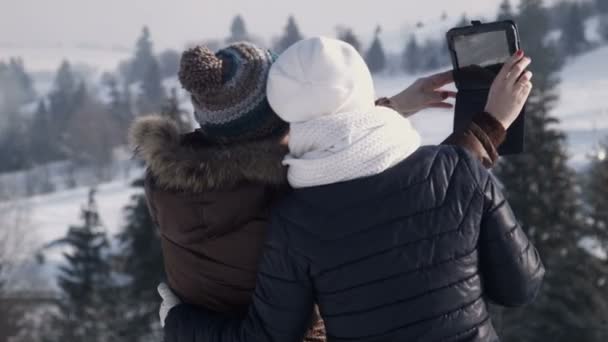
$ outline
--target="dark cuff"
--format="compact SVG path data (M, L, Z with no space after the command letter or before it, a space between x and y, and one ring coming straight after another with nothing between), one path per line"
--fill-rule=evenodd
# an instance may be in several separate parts
M487 112L483 112L475 115L472 120L485 134L488 138L480 137L476 134L475 134L480 140L485 140L489 139L493 147L496 149L503 143L506 137L506 131L503 125L493 116Z
M486 154L489 160L482 158L482 162L486 168L491 168L495 164L498 159L499 155L496 147L491 140L484 130L479 127L475 122L471 122L469 126L470 131L474 137L482 147Z
M180 304L170 309L165 319L164 332L164 342L176 342L180 341L185 340L183 335L185 334L184 325L188 327L189 321L189 313L190 311L188 305L184 304Z

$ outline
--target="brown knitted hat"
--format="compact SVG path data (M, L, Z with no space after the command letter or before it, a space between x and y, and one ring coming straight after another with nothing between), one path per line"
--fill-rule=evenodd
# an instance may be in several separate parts
M224 143L261 139L280 135L286 133L288 126L271 109L266 98L266 84L268 72L276 57L269 51L261 49L250 43L237 43L214 53L206 47L198 46L184 52L180 64L179 79L183 87L190 92L195 110L195 117L199 124L203 133L211 140Z

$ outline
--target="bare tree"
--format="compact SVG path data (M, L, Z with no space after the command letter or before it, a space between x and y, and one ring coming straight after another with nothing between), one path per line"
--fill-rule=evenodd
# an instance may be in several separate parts
M26 232L30 231L27 206L24 201L0 202L0 342L5 342L9 341L19 334L24 313L20 305L12 302L11 289L17 280L18 269L30 255L27 251L31 251L31 246L29 238L32 236Z

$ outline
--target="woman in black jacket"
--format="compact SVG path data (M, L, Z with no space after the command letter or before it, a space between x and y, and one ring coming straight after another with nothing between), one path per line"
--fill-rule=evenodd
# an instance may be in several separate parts
M283 162L289 166L288 179L294 190L274 209L264 254L261 259L254 299L245 320L225 317L185 305L178 305L171 309L165 323L166 342L241 341L300 341L309 325L314 302L318 303L329 341L498 341L486 309L489 301L505 306L519 306L530 302L538 291L545 271L536 250L528 240L492 177L475 158L461 148L444 146L419 147L420 139L407 120L390 109L374 106L371 76L360 56L347 44L324 38L313 38L296 44L281 56L270 72L267 97L274 110L290 124L289 155ZM530 61L518 52L496 78L486 109L508 127L525 102L531 88L531 73L524 71ZM173 300L166 293L165 302Z

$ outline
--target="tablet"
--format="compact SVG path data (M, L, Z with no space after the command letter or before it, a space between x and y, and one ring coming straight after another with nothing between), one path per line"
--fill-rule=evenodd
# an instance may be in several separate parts
M474 115L484 111L490 88L494 79L504 64L514 53L520 49L520 42L517 27L513 21L505 21L483 24L475 20L471 26L455 28L447 32L447 39L453 65L455 83L458 90L456 101L454 121L454 130L458 131L466 128ZM525 108L509 129L504 143L499 147L498 152L502 155L523 153L525 145Z

